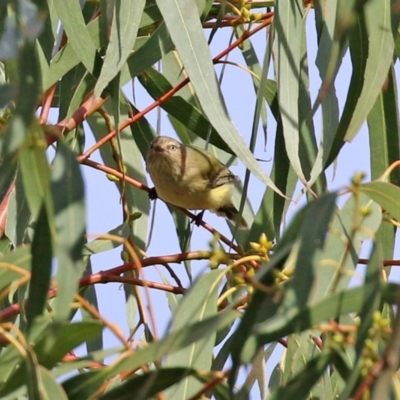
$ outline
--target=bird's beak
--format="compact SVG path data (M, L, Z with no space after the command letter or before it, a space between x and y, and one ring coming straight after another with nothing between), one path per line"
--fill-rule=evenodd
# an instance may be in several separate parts
M165 151L164 150L161 146L157 145L153 145L153 146L152 150L157 153L161 153Z

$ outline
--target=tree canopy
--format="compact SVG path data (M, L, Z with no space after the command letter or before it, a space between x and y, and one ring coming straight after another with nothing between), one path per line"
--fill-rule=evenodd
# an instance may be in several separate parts
M400 220L400 150L397 88L400 8L398 0L233 0L114 0L110 1L10 0L0 2L0 395L1 399L249 399L400 399L399 363L400 351L400 286L396 281L397 228ZM150 187L144 163L150 142L161 132L149 113L160 108L179 141L208 149L227 166L238 160L245 170L241 184L236 187L233 200L250 227L242 231L228 221L227 235L204 220L193 229L194 212L168 205L177 230L162 235L176 235L181 252L156 255L147 252L149 242L164 242L165 236L152 234ZM87 234L87 192L82 169L94 169L118 189L119 201L113 205L121 214L121 225L94 238ZM327 171L335 172L347 143L360 134L368 136L369 146L352 150L352 166L367 158L371 169L355 174L338 190L331 187ZM129 333L103 315L95 284L123 284ZM231 117L229 95L253 112L250 134L241 133ZM240 70L251 95L228 91L223 86L226 70ZM92 259L118 247L121 263L94 273ZM199 249L190 236L195 228L209 231L210 246ZM162 290L169 315L154 312L154 292ZM259 158L261 141L274 148L269 166ZM261 203L253 208L250 178L256 179ZM231 37L216 54L213 45L221 30ZM117 339L119 347L110 347L102 337L107 328ZM206 271L193 280L190 264L196 260ZM135 96L138 87L152 100L144 108ZM159 318L172 320L163 334L156 332ZM155 267L159 279L150 281L142 271ZM309 57L311 45L316 47L316 58ZM340 79L341 73L350 76L347 83ZM303 203L292 212L292 203ZM314 94L310 82L319 86ZM99 187L99 199L106 190ZM240 61L230 61L233 53Z

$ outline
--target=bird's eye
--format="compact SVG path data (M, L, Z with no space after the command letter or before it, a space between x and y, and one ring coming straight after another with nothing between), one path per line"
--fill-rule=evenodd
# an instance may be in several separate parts
M171 145L169 146L170 150L176 150L177 147L175 145Z

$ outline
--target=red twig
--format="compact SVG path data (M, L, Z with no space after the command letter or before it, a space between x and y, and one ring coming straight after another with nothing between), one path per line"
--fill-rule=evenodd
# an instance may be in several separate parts
M5 196L1 202L0 205L0 238L2 237L5 231L5 228L7 219L8 207L9 199L11 195L15 189L15 180L10 186Z
M55 126L59 128L60 133L67 133L73 129L74 129L80 124L89 116L91 115L104 105L107 99L99 98L95 99L94 94L84 101L80 107L75 112L71 118L62 120ZM54 136L47 139L47 144L50 145L59 138Z
M47 123L48 119L49 113L54 96L56 89L56 84L54 84L45 92L42 101L42 107L39 119L40 124L42 125Z
M140 182L132 178L127 176L116 170L112 168L87 159L84 159L80 161L83 165L87 165L104 172L109 173L116 177L120 179L124 179L128 183L144 191L148 192L151 190L147 186ZM214 235L217 234L222 242L223 242L229 246L233 249L238 252L238 247L227 238L211 226L203 221L201 221L200 225ZM183 208L177 207L180 210L186 215L193 220L197 217L194 214Z
M82 278L80 282L80 287L87 286L90 284L106 283L113 282L119 283L130 284L138 286L151 288L168 292L176 294L183 294L186 292L186 288L177 287L170 285L158 283L159 282L146 281L139 279L130 277L118 276L106 273L92 274L88 283Z
M128 119L119 125L118 132L137 121L149 112L167 100L190 82L190 78L185 78L185 79L154 102L131 118ZM270 17L251 31L244 34L223 51L213 58L213 63L216 63L232 50L237 47L250 37L270 24L272 19L273 13L268 13ZM91 154L115 136L118 131L114 129L85 152L85 153L78 157L79 162L90 157Z
M218 27L224 27L235 26L243 24L243 25L247 23L247 21L241 16L226 16L218 23ZM268 12L270 13L265 13L261 15L260 16L258 22L271 18L271 13L273 16L273 12ZM203 28L213 28L216 26L216 22L211 22L207 21L202 24Z
M400 266L400 260L383 260L381 261L383 266ZM358 264L360 264L367 265L369 261L368 259L361 258L358 260Z
M83 359L75 355L74 352L70 352L63 357L62 361L65 362L70 362L79 361L83 360ZM105 364L96 361L92 361L86 368L95 369L102 368L106 366Z
M79 280L79 286L80 288L99 283L114 282L130 283L135 285L151 287L155 289L168 291L180 294L185 292L185 288L176 287L169 285L164 285L159 283L140 280L141 279L129 278L119 277L122 273L133 270L138 268L135 262L130 262L111 269L87 276L83 277ZM180 253L171 255L163 256L150 257L140 260L140 268L147 267L152 265L170 263L180 263L187 260L201 260L208 259L210 254L207 252L198 251L200 252L194 252ZM20 312L20 304L14 304L0 311L0 321L4 321L11 318ZM54 298L57 294L57 288L51 288L48 292L48 298ZM240 257L236 254L228 254L233 259Z
M355 393L352 398L354 400L362 400L364 397L365 391L372 386L376 379L383 369L384 365L384 361L382 360L378 360L380 361L376 362L369 373L364 379L357 389Z
M189 400L195 400L203 398L204 394L216 386L222 381L225 380L230 373L231 371L229 368L228 370L218 373L215 377L211 379L203 385L203 386L198 392L188 399Z

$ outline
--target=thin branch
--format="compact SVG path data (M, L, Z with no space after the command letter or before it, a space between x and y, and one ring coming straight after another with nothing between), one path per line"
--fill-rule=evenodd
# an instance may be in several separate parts
M46 90L42 99L42 107L39 119L40 124L43 125L47 123L48 122L48 118L51 106L56 90L56 84L53 84L50 88Z
M187 289L170 285L150 281L146 281L139 279L130 277L110 275L108 274L102 274L99 276L97 275L95 279L91 279L90 284L104 283L108 283L112 282L119 283L130 284L143 287L146 286L149 288L151 288L168 292L175 294L184 294Z
M228 370L221 372L217 372L215 373L215 377L211 379L203 385L203 386L198 392L188 399L189 400L195 400L203 398L203 395L216 386L221 382L227 378L231 371L229 368Z
M124 129L128 126L136 122L149 112L160 105L171 97L191 81L188 77L181 82L144 109L131 118L129 118L119 125L118 129L120 131ZM212 60L214 64L223 58L227 54L234 49L239 46L250 37L270 24L272 20L273 14L271 11L270 18L260 23L254 30L247 32L220 53ZM78 161L81 162L90 157L91 154L115 136L117 132L117 130L113 130L85 152L85 153L78 157Z
M8 206L9 200L11 195L15 189L15 179L10 186L6 194L0 204L0 238L4 235L5 231L6 224L8 211Z
M78 156L78 160L82 164L86 165L112 175L120 179L124 179L128 183L136 187L149 193L150 192L150 188L138 181L121 173L113 168L107 166L87 159L81 159L80 161ZM201 221L200 225L214 235L218 235L219 239L227 245L233 249L238 252L238 247L227 238L211 226L203 221ZM175 207L186 215L193 220L196 220L196 215L183 208ZM255 269L259 266L254 265Z

